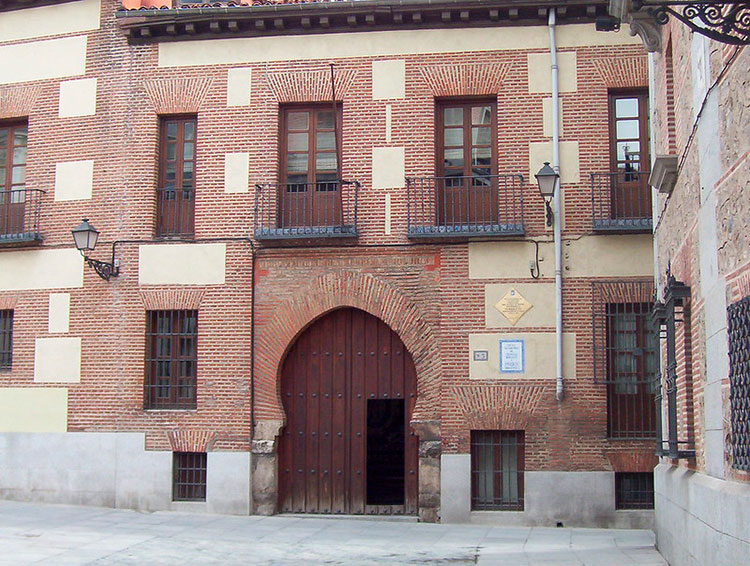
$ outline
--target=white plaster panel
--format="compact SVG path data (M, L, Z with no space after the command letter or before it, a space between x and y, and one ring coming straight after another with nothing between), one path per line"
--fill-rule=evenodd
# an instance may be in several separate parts
M227 107L246 106L250 106L251 92L252 68L233 68L228 70L227 75Z
M246 193L249 189L249 153L245 152L239 153L229 153L225 155L224 171L225 185L225 193Z
M145 434L129 434L117 433L115 440L116 459L115 464L116 475L114 484L115 502L116 507L149 511L169 509L171 505L172 493L172 451L145 451Z
M729 376L728 332L727 328L725 328L706 338L706 347L705 352L707 372L706 381L710 383L721 380Z
M372 189L396 188L405 186L405 147L374 147L372 150Z
M440 468L441 478L440 494L441 500L441 523L463 523L468 522L471 512L471 454L442 454L441 459L441 464Z
M60 82L59 99L59 106L58 113L59 117L74 117L92 115L96 113L97 78L90 78L86 79L78 79Z
M405 96L405 60L382 60L382 61L372 61L372 97L374 100L385 99L403 99Z
M566 277L603 277L636 276L649 277L653 275L653 257L652 238L650 234L636 235L608 235L583 237L577 240L563 242L563 258ZM522 279L529 277L529 262L534 260L535 252L533 244L529 242L477 242L469 244L469 277L473 279ZM554 246L550 243L542 243L539 247L541 277L554 277ZM623 262L621 257L628 257L631 261Z
M553 379L556 377L555 338L555 332L511 332L507 333L483 333L469 334L469 378L474 379L493 379L516 380L543 378ZM517 373L500 372L499 340L520 340L524 341L524 371ZM576 378L576 334L572 332L563 332L563 372L565 378ZM474 350L484 350L488 352L488 361L473 361L473 354Z
M53 293L49 295L48 318L48 332L53 333L65 333L69 332L69 317L70 297L70 293Z
M61 162L56 164L55 169L55 191L54 193L55 201L87 200L92 198L94 160L83 160L81 161Z
M139 284L144 285L158 285L162 284L185 285L198 285L225 284L225 266L226 244L218 243L210 244L167 244L143 245L139 247Z
M657 547L670 564L689 564L697 566L713 566L717 564L743 564L750 551L750 484L724 480L685 468L661 463L654 470Z
M549 52L527 54L528 74L528 88L530 93L552 93L551 72L551 60ZM577 88L576 52L557 52L558 66L558 86L559 92L575 92Z
M37 7L14 11L0 13L0 42L7 42L61 34L69 34L98 29L100 25L100 15L101 9L100 0L81 0L76 2L59 3L53 6Z
M78 251L74 248L57 249L4 252L0 255L0 290L24 290L66 288L75 288L83 286L83 260Z
M614 472L607 472L526 471L524 475L525 493L525 510L529 522L533 520L533 524L555 525L558 521L567 526L600 526L607 521L614 521Z
M27 387L23 388L5 387L0 387L0 432L63 432L67 430L67 388L55 388ZM4 474L0 472L0 478L5 478ZM0 457L0 462L6 461Z
M206 498L206 512L213 513L248 515L251 511L251 481L250 452L208 452L207 457Z
M53 338L36 338L35 347L34 382L60 383L80 383L81 367L81 337L55 337Z
M543 136L548 137L553 137L552 114L552 101L551 97L542 99L543 121ZM561 137L563 134L563 123L562 119L563 115L563 98L558 98L558 118L559 130Z
M504 28L500 34L496 28L472 29L470 34L463 29L431 29L288 36L202 40L178 42L163 42L159 44L158 63L160 67L188 66L319 59L324 61L341 58L414 54L476 52L500 50L549 49L549 34L547 26L520 26ZM590 24L574 24L558 27L558 44L560 48L602 45L637 45L639 40L626 34L596 33Z
M579 145L578 141L563 141L559 143L560 166L560 182L563 186L561 191L565 191L565 183L580 183L579 152ZM551 140L543 142L533 142L529 143L529 179L534 179L534 175L539 171L545 162L553 163L553 148Z
M0 46L0 84L10 84L20 82L85 75L87 36L75 36L11 45Z

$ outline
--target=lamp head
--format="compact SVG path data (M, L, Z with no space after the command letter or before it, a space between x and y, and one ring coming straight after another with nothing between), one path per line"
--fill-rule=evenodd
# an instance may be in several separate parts
M79 251L84 252L94 250L98 239L99 233L89 222L88 219L83 219L82 223L72 230L73 237L77 248Z
M549 162L545 162L544 165L535 176L537 181L540 192L545 201L550 200L554 197L556 185L560 175L550 166Z

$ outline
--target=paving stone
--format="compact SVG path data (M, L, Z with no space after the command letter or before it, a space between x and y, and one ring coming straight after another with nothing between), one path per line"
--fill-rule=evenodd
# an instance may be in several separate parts
M73 507L0 501L0 546L3 550L0 565L111 566L213 565L312 566L322 565L391 566L606 566L668 565L654 548L652 531L591 529L568 529L429 524L371 519L302 517L298 516L242 517L166 512L148 514L122 510Z

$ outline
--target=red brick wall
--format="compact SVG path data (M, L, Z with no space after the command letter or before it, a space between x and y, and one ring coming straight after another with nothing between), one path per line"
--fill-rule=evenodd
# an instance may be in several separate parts
M529 279L468 279L468 245L411 245L406 236L406 189L392 189L393 223L391 236L383 233L383 193L371 189L371 147L385 145L385 103L371 98L371 64L375 57L336 60L338 94L343 101L343 177L363 182L359 200L360 245L352 249L308 248L260 251L257 260L256 420L283 418L276 382L281 361L293 338L316 317L337 306L356 306L382 318L398 332L416 360L420 397L414 418L441 419L445 452L467 452L470 428L526 428L527 469L602 470L629 466L623 449L640 448L631 465L642 468L651 443L607 442L605 386L593 384L591 354L591 279L565 279L564 332L577 332L577 378L566 381L566 401L555 402L553 379L514 382L468 381L468 334L484 331L484 286L489 283L533 282ZM0 87L2 117L29 117L29 187L46 189L41 222L46 247L71 245L70 229L86 215L103 234L96 257L107 258L113 240L149 240L153 239L159 114L197 113L196 238L245 237L252 232L254 194L224 194L224 153L250 152L250 183L276 181L278 172L278 119L280 102L328 99L327 60L245 65L253 68L252 103L247 107L225 107L227 66L158 69L156 45L128 45L114 22L115 1L104 1L102 29L89 34L87 77L98 77L97 114L91 117L57 118L57 80ZM84 288L71 290L71 334L83 337L82 383L69 386L69 431L145 431L150 449L248 449L250 434L250 354L251 247L244 241L229 242L225 286L138 286L136 243L117 245L122 274L107 284L87 268ZM500 172L527 174L529 142L542 141L542 99L549 95L528 92L527 50L398 57L406 60L406 99L391 101L394 125L391 146L406 146L406 173L411 176L435 174L434 96L497 93L498 114L497 154ZM608 170L607 89L647 85L645 57L639 45L577 48L578 92L562 93L564 140L579 141L581 182L565 185L565 238L576 238L591 231L591 202L587 173ZM145 310L152 308L199 308L198 371L198 408L194 411L143 411ZM13 372L0 374L0 386L38 386L33 383L34 338L47 335L47 291L0 292L0 301L16 303ZM53 202L54 162L89 158L95 159L94 194L92 201ZM549 237L537 188L526 179L523 190L528 237ZM554 329L519 327L513 331L549 331Z

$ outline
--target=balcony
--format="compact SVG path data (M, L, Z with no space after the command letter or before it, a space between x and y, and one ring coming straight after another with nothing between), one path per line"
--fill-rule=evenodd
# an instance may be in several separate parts
M649 172L627 171L591 173L591 189L593 230L597 232L618 233L651 232L652 228L652 216L651 193L648 183Z
M358 237L357 226L358 195L360 184L356 181L335 180L310 183L272 183L256 185L255 216L255 224L254 235L257 240L264 241L306 239L354 238Z
M194 223L195 193L193 188L184 188L180 189L170 188L158 188L157 193L157 203L156 236L162 238L172 238L176 239L187 238L192 238L194 234Z
M407 178L407 232L409 238L463 238L509 236L519 236L524 234L523 213L523 175L505 175Z
M39 221L43 191L38 189L14 189L12 190L0 190L0 246L11 245L24 245L41 243L43 238L39 230Z

